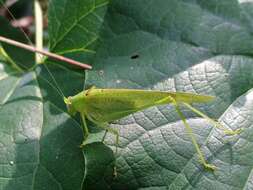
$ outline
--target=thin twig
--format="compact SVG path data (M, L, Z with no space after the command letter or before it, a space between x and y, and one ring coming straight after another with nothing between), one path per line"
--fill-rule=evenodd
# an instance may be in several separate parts
M66 62L70 64L78 66L85 69L92 69L92 66L87 64L82 63L66 57L49 52L44 50L38 49L33 46L32 46L18 42L14 40L12 40L2 36L0 36L0 41L16 46L30 51L39 53L46 56L53 58L57 60Z

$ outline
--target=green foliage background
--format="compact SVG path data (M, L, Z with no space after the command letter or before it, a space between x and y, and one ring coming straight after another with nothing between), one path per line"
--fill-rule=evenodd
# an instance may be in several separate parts
M217 96L215 101L208 104L195 106L210 116L217 119L226 127L232 129L244 128L243 132L237 136L226 136L222 131L215 129L205 120L198 117L182 106L184 112L209 162L215 164L219 169L214 172L205 171L199 163L194 149L182 123L171 105L155 107L139 112L110 125L120 131L120 151L116 158L118 177L113 179L112 170L114 159L111 149L99 142L90 144L82 150L78 147L82 140L79 117L71 118L66 111L62 98L56 91L54 83L43 65L34 66L33 55L2 43L3 48L13 60L12 64L3 59L0 66L0 189L8 190L47 189L53 190L104 189L122 190L127 189L151 190L178 189L226 189L236 190L253 188L252 168L253 164L253 127L252 122L253 110L253 61L252 57L253 49L253 1L227 0L218 1L214 0L133 0L110 1L104 0L54 0L49 3L49 38L51 51L85 62L92 63L93 70L84 72L65 64L49 60L45 62L65 95L72 95L91 85L106 88L134 88L190 92ZM0 34L21 41L26 41L21 33L9 26L5 20L0 18ZM114 150L114 138L109 134L105 140ZM93 131L92 140L100 140L102 132ZM139 56L135 59L131 58L135 55ZM91 130L95 128L89 123Z

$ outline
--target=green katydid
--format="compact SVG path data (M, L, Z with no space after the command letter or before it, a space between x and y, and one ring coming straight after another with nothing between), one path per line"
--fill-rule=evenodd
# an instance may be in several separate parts
M237 134L241 131L239 130L234 131L226 129L218 122L210 118L190 105L192 103L200 103L209 102L215 98L212 96L202 95L189 93L177 92L167 92L146 90L126 89L98 89L94 87L93 88L83 91L74 96L69 97L64 99L70 114L73 115L79 112L81 116L83 124L84 140L81 146L85 146L87 137L89 134L88 128L86 123L86 119L90 120L98 126L115 135L116 137L116 155L119 142L119 135L118 131L112 128L108 127L108 123L122 118L126 116L141 110L154 106L173 103L177 111L185 126L193 144L197 152L201 162L205 168L213 170L217 167L207 163L202 153L191 129L178 105L183 104L197 114L211 122L216 127L224 129L225 133L233 135L233 134Z
M182 120L185 126L195 148L204 167L208 169L214 170L215 166L207 163L198 145L193 133L182 112L180 109L179 104L183 104L184 105L197 114L211 122L216 127L223 129L228 134L238 134L240 130L233 131L225 129L220 123L210 118L190 105L192 103L200 103L209 102L215 98L212 96L202 95L189 93L175 92L166 92L145 90L125 89L99 89L93 88L83 91L72 97L64 98L64 102L66 103L69 113L73 115L78 112L80 113L82 119L83 125L84 140L82 146L86 145L86 140L89 133L88 128L86 123L86 119L90 120L107 131L113 133L116 137L116 155L119 142L119 134L117 130L108 127L108 123L136 112L150 107L172 103L175 107L177 112ZM84 68L92 68L88 65L87 65L47 52L19 43L13 42L11 39L7 40L0 36L0 41L28 49L28 50L41 53L51 57L65 61L71 64L75 64Z

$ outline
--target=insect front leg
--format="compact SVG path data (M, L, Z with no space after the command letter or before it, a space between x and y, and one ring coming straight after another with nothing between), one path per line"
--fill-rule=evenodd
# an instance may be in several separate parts
M193 132L190 126L186 121L186 119L181 110L180 109L178 104L174 98L170 97L171 100L174 105L176 110L184 124L186 128L187 132L190 137L193 144L197 152L200 159L200 161L206 169L215 170L216 168L216 166L207 163L199 146L197 142Z
M217 121L216 121L213 119L212 119L200 111L193 107L189 104L187 103L183 103L183 104L195 113L199 115L207 120L212 124L214 125L214 127L218 128L224 131L224 133L228 135L232 135L239 134L242 130L243 129L232 130L225 128L222 124Z
M82 124L83 135L84 139L81 145L80 144L81 149L84 145L85 146L88 135L89 137L89 132L86 121L85 114L82 113L81 115L82 121L83 126Z

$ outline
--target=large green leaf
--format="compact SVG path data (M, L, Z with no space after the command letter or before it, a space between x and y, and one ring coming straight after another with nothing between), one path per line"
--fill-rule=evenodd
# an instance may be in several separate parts
M206 105L195 105L210 116L218 119L226 127L233 129L244 128L243 132L237 136L226 136L222 131L215 129L206 121L193 114L182 107L189 123L192 127L204 154L210 163L216 165L219 169L214 172L204 170L198 161L197 155L180 119L172 106L159 106L139 112L110 125L120 131L120 150L117 160L118 177L112 185L112 189L244 189L252 189L252 159L253 157L251 132L253 127L251 120L252 115L253 95L252 91L246 92L253 87L253 60L250 56L253 51L253 39L251 26L252 10L253 4L234 1L165 1L161 0L151 1L138 0L131 3L127 1L113 1L106 16L104 27L101 33L103 40L97 52L93 70L88 72L86 84L102 87L129 88L140 88L161 90L184 91L212 95L216 96L216 100ZM109 136L107 141L113 145L113 136Z
M184 91L217 96L215 101L202 105L193 105L211 117L216 118L226 127L232 129L244 128L243 132L236 136L227 136L220 130L215 129L208 122L182 107L185 115L194 132L203 152L210 163L215 164L219 169L214 172L207 171L200 165L194 148L179 117L171 105L155 107L141 111L110 125L120 131L120 146L116 161L117 177L112 177L112 151L101 143L91 143L85 147L83 153L78 147L82 140L79 118L72 118L67 114L62 98L56 91L56 86L44 66L39 66L29 72L22 72L2 61L0 69L0 103L0 188L5 189L58 189L70 190L83 189L150 189L154 190L173 189L252 189L252 170L253 164L252 139L253 127L251 122L253 101L253 93L251 89L253 84L253 60L251 56L253 49L252 23L253 5L250 1L225 0L221 1L211 0L207 1L195 0L138 0L130 2L125 0L108 2L100 0L55 0L50 3L49 22L50 47L52 51L86 62L91 60L94 70L86 72L85 80L83 72L72 67L64 67L59 63L48 61L46 63L63 92L66 96L76 94L85 86L136 88L176 91ZM110 133L106 138L106 142L114 148L114 138ZM7 47L6 51L19 66L21 60L15 59Z
M53 62L47 61L45 66L38 66L28 72L30 65L26 63L29 55L26 51L8 46L3 43L3 47L12 60L12 64L7 64L3 60L0 64L0 85L1 89L0 98L0 169L0 185L1 189L20 189L24 190L31 189L81 189L85 186L84 182L91 184L95 183L88 176L96 176L85 172L96 170L84 163L96 164L96 159L94 159L94 153L83 153L79 146L83 139L79 121L78 118L72 118L66 113L66 109L59 88L66 96L75 94L83 89L84 83L84 72L79 69L73 68L71 70ZM97 9L88 6L78 10L79 15L75 15L75 19L81 18L82 14L95 14L97 18L101 17L98 21L94 21L98 26L93 31L94 35L99 32L99 25L101 25L106 8L106 2L97 3ZM99 159L99 168L109 168L108 163L114 159L111 155L111 150L102 145L92 144L86 149L90 150L99 148L104 152ZM10 38L22 41L23 37L20 32L10 27L2 17L0 33ZM62 24L69 33L78 27L86 27L85 19L91 18L83 18L83 23L75 23L70 26L63 24L68 21L60 13L54 12L58 14L56 19L51 15L51 24L56 26L60 19ZM81 29L79 29L79 37L75 35L71 35L61 39L64 42L71 38L77 38L85 46L88 42L84 40L80 40L81 33ZM55 1L50 4L50 9L61 8L63 1ZM74 47L67 44L63 46L65 51L69 50L72 54L67 56L75 55ZM47 70L49 69L59 85L57 86ZM63 33L51 34L55 40L58 35L63 37ZM78 8L83 1L81 0L75 2ZM77 54L76 56L82 61L88 61ZM34 60L31 56L28 61L34 64ZM90 57L84 52L82 51L83 57ZM87 54L94 54L94 52L90 51ZM103 156L109 157L103 160ZM68 0L69 5L73 2ZM112 171L108 171L112 176ZM60 31L64 32L61 27Z

